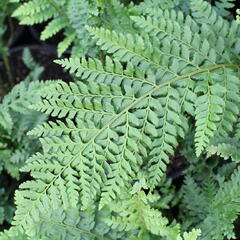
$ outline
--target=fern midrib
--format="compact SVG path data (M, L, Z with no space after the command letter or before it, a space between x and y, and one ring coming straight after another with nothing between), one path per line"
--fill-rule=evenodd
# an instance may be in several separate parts
M97 114L104 115L115 115L114 113L105 111L100 111L92 109L80 108L79 106L79 108L73 105L75 104L77 104L73 102L75 101L71 102L66 102L69 103L73 106L67 106L63 101L64 106L59 107L56 105L50 105L49 108L51 107L53 110L53 111L57 108L59 108L61 112L61 109L69 110L70 111L74 109L77 112L91 112L91 113L93 112ZM48 100L49 104L51 103Z
M106 71L100 71L100 70L95 68L93 69L89 67L84 67L81 65L79 66L78 67L86 71L87 71L91 70L90 71L105 75L109 75L116 76L123 78L126 78L141 82L154 86L156 85L152 83L148 81L147 81L144 79L131 76L127 75L125 75L113 72L109 72L105 70ZM130 50L125 49L128 51ZM134 54L136 55L135 52Z
M88 143L86 143L82 150L76 154L72 158L67 165L63 167L62 171L59 172L53 179L50 183L46 184L46 187L42 193L39 193L39 197L35 199L35 204L32 205L30 209L27 213L24 219L26 219L27 215L31 212L37 202L40 201L42 195L46 193L50 187L54 184L55 180L59 178L62 175L66 168L68 168L77 157L79 157L86 148L95 141L96 138L107 128L116 121L119 117L127 112L142 100L156 91L161 88L169 84L171 84L177 81L203 72L210 71L223 67L240 67L240 64L218 64L220 65L215 65L210 67L201 69L181 76L179 76L157 86L141 97L136 100L138 101L136 101L130 105L123 111L118 114L107 124L101 129L99 131Z
M86 234L90 235L95 238L97 238L103 240L114 240L108 237L105 237L101 235L96 234L86 230L78 228L78 227L71 225L69 225L61 223L55 221L51 221L40 217L40 220L44 222L47 222L51 224L60 226L67 229L70 228L71 228L84 234Z
M149 114L150 109L149 106L149 99L151 98L148 98L148 105L146 110L146 114L143 121L143 126L141 130L141 136L143 135L144 130L147 123L147 119ZM136 144L139 145L140 141L141 141L141 137L140 137L138 137L137 140ZM135 151L132 153L135 155L138 153Z
M163 133L161 137L159 137L159 139L163 139L165 140L166 136L166 131L165 131L167 120L167 107L164 113L163 120L162 130L163 128ZM169 100L170 96L169 95L169 91L166 97L166 102L165 106L168 106L169 104ZM162 158L162 154L159 154L159 163L163 160ZM164 143L165 141L162 141L160 146L159 146L162 150L162 148L164 145ZM170 88L170 82L168 85L168 88ZM166 161L164 161L164 164L166 164Z
M207 79L208 77L207 83L208 81L207 91L206 96L207 94L207 108L206 112L207 112L204 124L203 123L204 127L205 125L204 130L201 130L202 134L202 136L206 136L206 132L208 129L209 122L211 122L210 119L211 110L210 112L211 106L211 92L209 84L210 84L210 71L209 70L208 75ZM197 151L196 153L197 157L199 157L203 150L204 144L201 144L201 146L197 147ZM201 142L203 137L201 137L201 140L198 140L198 143ZM200 148L200 154L198 151Z
M75 96L76 97L84 97L82 98L87 97L85 98L89 97L108 98L114 99L115 98L128 99L133 100L137 100L135 99L137 98L128 96L120 95L114 95L108 94L110 95L105 94L107 95L101 94L94 94L90 93L86 95L87 94L78 93L78 94L71 91L71 95ZM64 95L68 96L69 93L67 92L62 92L64 93L59 92L59 93L60 96ZM149 85L155 86L151 83L146 81L146 83L151 84ZM125 75L119 75L122 77ZM99 71L95 71L93 72L97 72Z

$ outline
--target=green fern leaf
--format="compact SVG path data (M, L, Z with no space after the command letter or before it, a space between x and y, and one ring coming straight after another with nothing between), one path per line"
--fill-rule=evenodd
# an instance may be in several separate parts
M44 0L39 3L39 1L35 0L31 0L33 1L23 3L20 7L16 9L12 15L14 17L19 17L20 19L20 24L32 25L34 24L41 23L48 20L53 17L55 12L56 12L55 8L51 5L49 5L48 0Z
M216 1L215 6L216 10L218 13L220 15L224 17L229 17L230 13L231 14L229 10L233 8L234 6L234 2L237 0L218 0L220 1Z
M58 56L60 57L69 47L74 41L75 37L76 37L76 33L74 32L72 32L68 34L67 35L64 39L64 40L59 43L57 48L58 52Z
M205 1L201 0L199 1L195 0L191 0L191 11L194 18L198 23L202 25L202 32L204 33L204 37L211 38L213 42L217 42L219 38L219 36L223 38L225 42L225 47L226 51L225 55L228 60L231 55L235 55L237 58L237 54L239 54L239 50L237 46L239 44L235 37L234 38L230 37L230 35L234 36L239 37L239 25L234 21L230 22L230 23L221 17L211 5ZM231 33L229 32L229 28L231 28Z
M238 140L233 138L234 139L225 138L227 139L220 139L215 143L207 148L208 157L209 157L216 154L220 156L224 159L226 160L230 158L234 161L237 162L239 162L240 158L240 154L237 146L239 141Z
M65 19L60 17L61 18L56 18L50 22L48 24L45 28L44 30L41 34L41 40L45 40L51 37L56 34L63 29L68 25L68 23Z
M198 157L203 150L208 144L210 141L210 139L214 137L214 133L217 129L217 124L221 119L221 114L223 114L223 110L225 103L222 97L226 90L225 88L217 84L211 85L214 77L211 73L206 73L208 74L203 74L202 79L203 77L204 81L196 87L195 92L199 95L196 102L196 132L195 136L196 148L196 153Z
M31 226L29 233L39 221L44 209L49 209L54 201L63 206L64 213L69 208L78 208L87 209L99 200L99 208L103 208L120 196L122 189L131 190L133 182L137 180L140 170L146 177L148 187L152 189L160 182L165 174L170 157L174 152L179 143L179 138L183 138L188 128L188 113L196 118L196 152L199 156L206 148L221 122L226 116L227 102L232 100L225 95L229 87L223 84L224 80L220 76L223 71L230 73L231 82L235 82L239 65L235 63L235 56L230 55L227 61L223 50L217 50L210 38L204 38L196 22L187 27L188 22L194 22L190 17L180 29L175 17L166 25L161 26L154 20L156 27L152 28L152 18L146 18L140 17L141 22L145 22L144 30L141 35L135 34L125 34L100 28L86 27L101 48L111 55L112 59L108 56L102 62L94 58L61 60L55 61L82 80L69 84L59 81L42 91L42 100L33 106L34 109L48 114L56 119L36 128L31 133L41 137L41 141L43 148L43 154L37 154L27 161L23 171L30 171L35 181L23 183L16 196L17 209L14 224L19 225L26 230ZM139 18L132 18L138 22ZM172 12L171 16L177 15Z

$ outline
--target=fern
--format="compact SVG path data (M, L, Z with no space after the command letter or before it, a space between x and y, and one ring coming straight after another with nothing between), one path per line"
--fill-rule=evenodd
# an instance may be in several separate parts
M234 6L234 2L236 2L236 0L218 0L220 1L216 1L215 5L217 13L222 16L224 17L228 17L231 16L229 10L230 8L231 10Z
M39 124L46 120L46 116L35 111L29 111L29 105L40 101L39 89L46 85L38 81L39 77L43 70L43 68L36 64L32 58L29 51L25 50L23 56L24 63L33 71L26 77L26 79L14 87L10 93L4 97L1 105L0 106L0 128L1 134L0 141L1 145L0 150L1 162L0 162L12 177L19 178L19 169L30 155L40 147L33 138L25 137L25 133Z
M1 198L0 205L0 224L2 225L4 222L5 221L9 223L9 225L12 221L15 209L13 205L13 201L11 199L11 191L8 191L3 188L0 188L0 194ZM1 177L1 181L3 179L2 175Z
M49 21L47 25L41 33L41 40L45 40L55 35L61 31L64 31L65 38L58 45L58 55L61 56L73 43L72 56L76 56L81 57L87 54L93 56L99 53L99 50L95 48L95 42L93 41L85 27L85 25L89 25L93 26L104 25L110 27L110 28L116 25L116 18L122 26L126 26L129 21L129 12L128 8L124 6L117 0L112 0L109 2L101 1L79 0L66 0L62 1L50 0L39 1L35 0L28 0L23 3L14 11L13 16L19 19L21 24L32 25ZM131 26L129 22L129 27ZM118 19L116 16L117 13Z
M21 171L30 172L33 180L25 182L21 185L15 196L17 207L12 229L16 228L31 238L42 239L160 239L196 239L200 234L199 230L184 233L180 231L180 225L166 218L162 207L156 208L151 198L158 189L166 175L171 158L184 141L191 139L194 144L188 155L193 163L200 166L195 171L197 177L203 165L209 170L200 180L207 176L209 181L199 189L196 180L189 175L194 172L191 167L186 171L188 175L181 200L183 229L188 231L194 228L200 228L202 233L199 239L229 239L233 237L233 224L239 213L239 208L232 208L230 203L238 203L239 193L239 169L237 169L230 180L221 176L209 177L219 161L213 161L206 167L206 153L221 155L216 160L224 158L227 154L220 149L213 151L209 147L221 137L226 138L236 134L234 127L239 116L239 51L238 47L239 25L225 19L207 2L200 0L191 0L189 11L191 16L186 16L180 12L179 1L168 1L171 9L163 5L162 9L152 1L147 1L123 14L123 19L133 10L131 20L137 26L127 32L96 26L90 22L98 12L91 2L78 2L89 15L83 20L89 17L90 25L78 32L68 30L69 39L64 41L62 51L71 44L73 38L82 34L84 40L91 36L103 53L100 60L92 57L63 59L55 61L76 76L78 81L68 83L58 80L45 87L41 92L42 99L32 105L32 109L49 115L51 120L36 127L28 134L39 137L43 148L43 153L37 153L28 159ZM40 4L30 0L14 13L21 16L23 9L34 3L32 21L39 22L42 9L36 6ZM41 21L52 18L46 10ZM56 4L60 9L69 1L63 1ZM237 161L237 155L231 150L230 157ZM145 4L150 5L151 10L140 9ZM224 225L224 215L229 222ZM55 32L59 30L51 23ZM101 6L105 1L97 1ZM152 9L159 8L159 12Z
M7 0L5 1L1 1L0 6L0 55L4 56L8 55L8 44L6 41L5 36L4 36L8 26L7 26L6 22L7 16L8 18L17 7L18 6L15 2L17 1L11 0Z
M146 195L142 190L132 195L126 194L128 193L123 193L121 197L122 201L110 203L110 208L118 215L113 217L107 221L113 228L118 227L122 230L128 231L131 230L141 229L139 232L137 237L132 239L151 239L150 234L166 237L166 239L185 239L198 239L196 238L201 235L199 230L194 230L190 233L184 233L182 238L180 235L180 230L178 225L172 226L167 226L168 222L167 218L163 217L161 213L157 210L150 207L147 203L155 201L159 198L153 195Z
M237 147L239 142L238 139L233 138L228 139L228 138L226 139L218 139L218 141L212 145L211 145L207 148L208 156L209 157L216 154L220 156L224 159L226 160L230 158L232 159L232 161L238 162L240 158L238 147Z
M198 224L197 226L202 230L202 234L200 239L215 239L219 240L227 238L228 239L235 238L235 235L233 231L233 226L232 224L236 219L239 213L239 208L237 207L239 200L239 168L233 172L230 180L226 180L218 175L203 184L202 188L196 184L192 178L186 178L185 183L184 190L184 197L182 209L183 209L191 216L192 224L196 221ZM184 215L184 219L188 216Z
M21 231L15 230L16 231L8 230L10 231L1 232L0 235L1 240L24 240L28 239L26 235L21 233L19 232Z

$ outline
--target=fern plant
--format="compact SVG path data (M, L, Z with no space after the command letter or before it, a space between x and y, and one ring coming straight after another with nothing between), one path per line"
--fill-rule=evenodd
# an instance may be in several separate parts
M182 211L181 216L187 228L191 225L196 227L197 226L202 229L202 235L200 239L232 239L236 238L234 231L234 222L237 218L239 214L239 175L239 169L235 165L229 164L218 169L218 174L210 174L203 182L197 183L192 176L185 177L185 184L182 189L183 199L182 203L183 207L181 207ZM231 177L229 180L229 174ZM188 221L184 220L188 219Z
M4 97L0 106L0 129L1 133L0 140L0 166L4 169L14 178L19 178L19 170L23 165L26 159L39 149L40 147L35 138L26 137L26 133L37 125L46 120L46 115L37 112L32 110L30 111L28 107L29 105L40 101L39 91L44 84L38 81L43 68L36 64L30 54L29 50L25 50L23 56L23 60L27 66L31 71L24 81L23 81L14 87L11 92Z
M8 49L11 42L13 33L11 29L10 32L9 37L6 36L6 31L8 27L7 20L7 18L11 18L10 17L13 12L17 7L17 0L7 0L5 1L1 1L0 4L0 56L3 61L3 63L9 79L8 79L10 84L8 85L13 85L13 79L12 75L9 61L8 57L9 53L9 49ZM0 75L1 88L0 86L1 92L5 92L6 88L6 81L4 81L3 76Z
M44 122L47 118L46 115L40 113L29 109L29 105L40 101L39 90L47 84L38 81L43 68L36 64L31 55L29 50L25 49L23 55L23 61L25 64L31 71L25 80L15 86L10 93L9 93L4 97L0 106L0 200L0 226L6 223L10 224L14 215L15 207L13 199L14 192L19 184L16 180L20 180L20 174L19 170L24 164L25 160L35 152L40 150L40 142L35 138L26 136L26 133L37 125Z
M188 217L179 220L186 232L180 231L180 226L173 218L166 219L164 209L154 205L155 193L161 185L165 178L170 159L179 145L188 137L189 131L193 129L194 154L197 162L205 158L207 152L211 152L208 147L220 140L235 135L235 125L239 116L239 44L240 26L234 21L227 20L207 2L202 0L190 0L189 15L182 11L184 1L164 1L170 4L161 6L154 1L145 1L140 7L141 16L135 15L130 18L140 30L138 33L111 30L89 26L85 28L107 56L101 60L89 57L58 60L56 62L80 79L76 82L66 83L60 80L56 81L42 90L42 100L32 105L32 109L48 114L53 119L38 126L27 134L40 137L43 151L30 157L21 171L30 173L34 180L23 183L15 196L17 208L10 234L16 235L19 231L34 239L155 239L184 240L205 239L229 239L234 237L233 223L239 212L238 202L239 194L239 169L233 171L231 179L222 179L218 176L219 186L214 181L206 186L212 187L209 198L211 203L202 215L198 211L197 201L191 203L191 198L203 195L191 178L187 178L186 183L189 198L182 198L183 215ZM37 15L40 22L53 16L49 9L39 9ZM145 3L154 8L141 8ZM230 221L224 226L225 217ZM219 228L208 228L219 224ZM192 189L197 192L191 196ZM234 186L229 195L230 186ZM222 158L218 160L224 162Z
M6 17L10 16L16 7L16 4L13 4L17 2L17 0L7 0L5 1L1 1L0 6L0 55L7 55L8 53L8 48L7 44L4 39L4 34L6 30L7 27L5 23Z
M112 28L116 25L126 25L128 13L128 9L117 0L106 1L102 0L98 1L82 0L66 0L62 1L50 0L38 1L34 0L30 0L23 3L17 8L13 14L13 16L18 18L22 24L32 25L50 21L41 33L41 40L45 40L64 30L64 39L58 45L58 53L60 57L73 43L72 56L83 56L87 54L94 56L99 52L95 47L95 42L93 41L85 27L85 25L97 26L102 25L106 25L110 28ZM116 21L118 18L118 24Z

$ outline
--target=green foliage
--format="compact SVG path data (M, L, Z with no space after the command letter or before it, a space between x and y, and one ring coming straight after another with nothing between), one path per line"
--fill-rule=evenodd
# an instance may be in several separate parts
M216 12L220 15L224 17L231 18L232 18L232 16L229 10L230 8L231 10L234 6L235 2L239 1L237 0L219 0L215 2L215 6Z
M19 185L13 178L20 180L20 174L19 169L23 166L26 159L35 152L40 150L40 143L36 138L27 136L26 133L37 125L42 123L47 119L46 115L40 113L29 109L29 105L40 101L39 90L47 84L38 81L43 68L36 64L31 55L29 50L25 49L23 55L23 61L25 64L31 71L24 81L18 84L6 95L4 97L0 106L0 225L7 223L10 224L14 215L15 207L13 200L14 192L18 185ZM7 235L3 234L0 239L12 239L7 237Z
M196 159L207 152L211 155L216 153L223 157L239 158L231 152L228 156L219 145L214 149L208 145L222 137L227 138L238 118L239 106L238 50L235 43L239 30L238 25L233 22L230 30L228 21L223 19L220 14L205 1L192 0L190 6L191 16L184 17L184 13L159 9L158 13L153 10L160 6L152 1L146 1L138 6L136 11L142 12L143 16L132 16L131 20L141 29L138 34L131 30L129 33L87 26L84 30L83 40L87 40L90 35L107 55L103 61L93 58L74 58L55 61L80 79L68 84L62 81L57 81L42 90L42 100L33 105L33 109L50 115L54 120L41 124L28 134L40 137L44 152L36 154L28 159L22 171L30 173L35 180L24 182L16 194L17 209L13 224L21 228L28 236L41 238L74 239L81 234L80 239L154 239L158 236L168 239L182 239L179 225L168 220L162 213L164 207L154 208L155 190L164 178L171 156L190 128L191 119L195 118L195 127L193 137ZM239 185L238 181L239 169L230 180L219 178L211 179L200 189L189 175L186 179L182 202L183 226L200 228L202 232L202 239L220 239L233 237L233 223L239 212L238 207L226 212L232 205L225 202L237 201ZM38 2L30 1L19 8L14 14L20 16L22 10L27 16L34 8L39 20L32 18L32 23L52 18L54 14L44 10L46 17L40 16L47 5L40 7ZM82 11L93 11L85 15L89 17L97 12L89 3L81 2ZM183 233L183 239L196 239L200 232L194 229L192 233ZM51 29L57 33L59 22L50 22ZM178 2L167 3L162 9L176 6ZM205 190L209 192L209 199L201 192ZM199 202L196 197L201 197L201 207L196 206ZM70 20L74 25L80 22L73 22L80 14ZM227 195L230 186L234 186L231 194ZM228 217L228 224L224 225L225 220L224 216ZM72 5L71 13L78 6ZM218 224L219 228L207 229ZM43 36L52 36L45 31ZM148 189L149 194L144 193L143 189ZM23 24L27 18L22 17ZM217 185L216 180L222 181Z
M129 231L138 229L139 231L137 236L129 239L153 239L155 235L163 237L170 240L173 239L185 240L190 239L197 239L198 236L200 236L200 230L192 230L192 232L183 234L183 239L180 235L180 229L179 225L172 226L168 226L168 219L162 216L161 212L153 208L148 204L159 200L159 196L155 196L151 194L147 195L142 191L138 191L132 195L126 192L122 193L120 197L121 201L114 201L110 203L110 207L117 215L112 217L107 221L109 225L114 228L119 227L123 231Z
M63 30L65 37L58 45L58 53L60 57L73 43L72 56L83 56L87 54L94 56L99 52L95 47L95 43L90 36L85 27L85 25L96 26L104 25L110 28L119 27L119 23L122 25L126 25L126 16L128 16L128 9L117 0L105 1L77 0L66 0L62 1L50 0L45 0L41 1L35 0L31 0L21 3L20 5L12 15L20 20L20 24L32 25L48 21L47 25L41 34L41 40L45 40L53 36ZM115 22L118 18L118 23Z
M38 80L43 70L43 68L36 64L32 58L29 51L25 50L23 55L23 59L27 67L31 68L31 73L26 78L26 79L17 85L4 97L0 106L0 164L1 168L6 170L13 178L19 178L19 170L23 165L26 159L41 148L35 138L26 136L26 133L37 125L46 120L46 116L45 115L29 109L29 105L37 103L40 99L39 90L44 86L46 86L45 83L39 82Z
M220 169L218 174L212 174L202 182L198 183L190 176L186 177L184 185L182 189L183 196L182 207L180 208L182 211L182 218L188 228L190 225L199 227L202 231L201 239L206 239L221 240L226 238L229 239L234 239L235 235L233 227L233 222L236 220L240 210L238 206L240 199L240 194L239 189L240 169L235 166L235 170L232 174L230 179L228 179L229 173L228 168ZM188 218L188 222L184 220Z
M7 55L8 53L8 47L6 42L4 38L4 35L6 31L7 27L6 23L5 22L7 17L11 15L14 10L17 6L15 3L17 0L6 0L0 2L0 55Z
M238 149L239 141L239 140L235 138L231 138L221 139L221 138L212 145L211 145L207 148L208 156L209 157L216 154L220 156L224 159L226 160L230 158L235 162L239 162L240 158L240 153Z
M2 188L0 188L0 221L0 225L2 225L4 221L8 221L6 222L11 223L12 221L13 216L15 209L13 206L13 203L10 198L10 192L6 192L6 189Z
M162 1L146 0L137 5L122 3L116 0L107 1L67 0L60 1L48 0L32 0L23 2L13 14L24 24L48 23L41 36L44 41L63 30L65 37L58 47L59 56L73 43L72 58L54 61L76 76L77 81L68 83L61 80L44 83L30 80L38 79L42 70L33 60L29 53L25 51L26 64L32 71L27 79L18 85L4 99L0 109L0 142L1 166L14 177L19 177L19 171L30 173L32 179L21 184L15 195L16 210L11 230L1 233L0 239L69 240L125 239L132 240L221 240L235 238L234 227L239 214L240 176L238 147L240 138L239 109L240 104L239 57L240 50L239 45L240 26L228 16L228 11L233 5L231 0L220 0L213 6L208 1L198 0L186 1L182 0ZM169 176L170 165L179 152L185 157L179 159L189 167L183 172L185 179L179 191L173 188ZM0 220L6 219L5 209L0 207ZM40 148L36 138L40 138L43 151L32 155ZM1 195L8 196L3 190ZM179 211L173 211L177 205ZM50 121L45 121L48 114Z
M17 229L11 229L11 230L3 232L0 233L0 239L3 240L24 240L29 239L25 234L19 233L21 232ZM41 239L37 239L35 240L39 240Z

